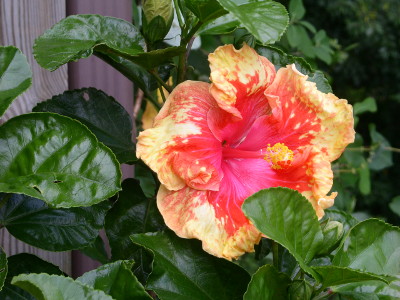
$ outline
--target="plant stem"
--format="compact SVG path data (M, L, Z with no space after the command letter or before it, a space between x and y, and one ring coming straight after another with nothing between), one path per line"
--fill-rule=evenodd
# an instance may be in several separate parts
M155 70L149 70L149 72L156 80L156 81L170 93L172 90L172 88L163 81L159 76Z
M187 59L189 55L193 41L194 35L203 24L200 20L197 23L190 31L187 35L183 37L183 33L182 32L182 37L180 45L186 47L186 51L179 56L178 70L177 83L178 84L184 81L185 80L186 72L186 67Z
M163 104L164 103L166 102L166 98L162 87L159 88L159 89L161 96L163 100Z
M273 241L272 242L272 248L273 260L273 264L276 269L279 270L279 244L277 242Z

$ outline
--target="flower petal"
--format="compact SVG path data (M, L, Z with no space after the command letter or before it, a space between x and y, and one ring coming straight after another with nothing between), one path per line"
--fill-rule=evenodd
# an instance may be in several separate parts
M318 152L322 152L329 161L332 161L339 157L349 143L353 142L355 133L353 127L354 120L351 106L347 104L346 100L337 98L336 96L330 93L326 94L317 90L315 83L307 81L307 76L297 71L294 64L278 70L275 80L268 88L265 93L269 100L272 110L273 116L279 125L279 134L286 145L293 148L302 147L310 144L314 145Z
M243 107L249 104L248 97L264 91L273 80L275 76L275 68L267 59L257 54L255 50L245 44L241 49L236 50L233 45L222 46L216 49L214 53L210 54L209 57L211 71L210 78L212 82L210 91L221 108L239 119L243 118L242 113Z
M204 250L213 255L231 260L232 258L236 258L246 252L250 252L254 251L254 245L259 242L261 235L252 225L247 222L237 229L233 234L229 234L226 230L224 224L224 219L217 218L215 208L209 201L207 191L200 191L186 187L177 191L170 191L163 186L161 186L157 196L157 205L168 227L175 231L178 236L185 238L196 238L202 240Z
M196 238L202 240L204 250L216 256L231 259L239 256L246 252L252 252L255 244L260 240L260 234L249 222L241 210L241 206L244 200L255 192L265 188L281 186L292 188L297 190L307 197L317 212L318 216L322 218L324 206L330 197L325 196L332 184L331 169L326 169L319 160L315 160L316 156L309 153L299 154L292 167L286 170L274 170L269 167L269 163L262 159L226 159L222 164L224 175L218 191L202 191L186 187L176 191L170 191L164 186L160 188L157 198L158 207L167 225L181 237L186 238Z
M188 81L177 86L168 98L164 106L155 119L153 128L144 131L139 134L137 146L137 157L142 159L151 169L157 173L161 182L170 190L178 190L187 185L194 188L201 189L218 190L221 177L218 167L221 159L221 153L217 151L221 145L211 132L207 124L207 111L216 104L209 92L209 84L200 82Z

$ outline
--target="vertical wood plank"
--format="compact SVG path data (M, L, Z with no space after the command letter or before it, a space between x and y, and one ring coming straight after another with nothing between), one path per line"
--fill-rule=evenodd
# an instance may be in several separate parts
M5 114L3 121L7 120L17 115L30 112L33 107L39 102L51 98L53 95L60 94L68 88L67 65L54 72L50 72L40 67L33 58L32 49L35 38L66 16L66 7L65 0L0 0L0 45L13 45L19 48L27 57L32 69L33 75L33 83L31 88L21 96L16 99ZM0 243L8 255L24 252L28 252L39 256L61 267L64 272L71 273L70 252L65 252L57 253L41 250L23 243L15 239L3 228L0 231Z
M94 87L103 91L112 96L121 103L131 116L133 116L133 87L132 83L117 71L96 57L89 57L91 58L81 60L69 64L69 89L76 89L86 87ZM75 0L67 0L67 11L68 15L77 14L98 14L106 16L111 16L123 19L131 22L132 14L132 0L120 0L116 1L102 0L91 1ZM72 258L72 271L73 277L79 276L85 272L98 267L99 263L85 256L77 251L73 251ZM133 166L122 165L123 177L133 177ZM103 231L102 236L105 238Z

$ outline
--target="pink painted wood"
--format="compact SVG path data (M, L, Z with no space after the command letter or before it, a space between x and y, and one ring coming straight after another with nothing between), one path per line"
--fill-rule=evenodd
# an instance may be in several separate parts
M133 113L133 86L131 82L118 72L96 57L90 57L90 58L71 63L69 65L69 89L75 89L85 87L94 87L102 90L106 93L112 96L122 104L132 117ZM132 0L120 0L116 1L102 0L91 1L73 0L67 0L67 15L78 14L98 14L107 16L111 16L131 21L132 15ZM72 259L72 273L74 277L79 276L85 272L99 266L98 262L94 261L78 252L73 250ZM133 167L123 165L122 170L125 177L133 177Z

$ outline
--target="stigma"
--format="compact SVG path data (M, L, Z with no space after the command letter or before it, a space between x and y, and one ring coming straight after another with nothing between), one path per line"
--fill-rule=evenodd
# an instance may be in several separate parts
M288 148L285 144L281 143L277 143L272 146L268 144L264 158L266 161L271 163L271 168L277 170L281 169L285 169L291 166L293 160L294 154L293 156L293 151Z

